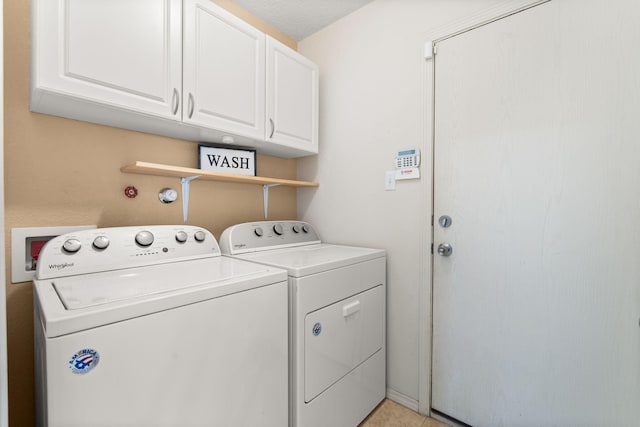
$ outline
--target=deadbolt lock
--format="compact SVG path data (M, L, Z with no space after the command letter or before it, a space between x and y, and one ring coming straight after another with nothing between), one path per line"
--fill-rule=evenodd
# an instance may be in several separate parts
M443 215L439 217L438 222L442 228L448 228L452 223L452 219L450 216L446 215Z

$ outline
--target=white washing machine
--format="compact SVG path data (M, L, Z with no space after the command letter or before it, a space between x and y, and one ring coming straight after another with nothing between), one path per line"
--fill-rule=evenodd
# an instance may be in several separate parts
M282 427L288 423L288 364L287 271L221 256L217 241L207 230L191 226L148 226L85 230L53 238L42 250L34 283L37 419L37 426L59 427L260 426Z
M385 356L386 256L384 250L344 246L323 243L311 224L299 221L265 221L235 225L225 230L219 240L223 254L239 259L286 269L289 275L290 327L291 350L290 372L291 426L296 427L355 427L384 399L386 391Z

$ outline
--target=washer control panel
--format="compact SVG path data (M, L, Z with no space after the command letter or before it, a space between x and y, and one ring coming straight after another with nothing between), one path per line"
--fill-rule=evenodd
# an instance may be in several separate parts
M41 251L35 278L43 279L115 270L194 259L220 256L220 249L216 240L210 232L200 227L184 225L156 225L152 226L102 228L82 230L58 236L50 240Z
M260 221L258 222L244 223L235 225L228 228L222 233L220 240L220 246L223 254L233 255L250 252L287 247L307 245L321 243L320 239L314 228L308 223L301 221Z

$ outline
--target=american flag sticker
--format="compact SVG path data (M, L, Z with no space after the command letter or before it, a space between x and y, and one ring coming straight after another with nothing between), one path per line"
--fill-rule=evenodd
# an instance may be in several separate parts
M69 361L69 367L74 374L86 374L90 371L97 366L100 358L98 352L93 349L87 348L79 351L74 354Z

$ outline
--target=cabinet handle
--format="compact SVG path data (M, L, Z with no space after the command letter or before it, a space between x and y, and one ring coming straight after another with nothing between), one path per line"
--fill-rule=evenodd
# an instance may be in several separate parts
M176 115L179 107L179 94L177 88L174 88L173 93L173 109L172 114L175 115Z
M188 101L189 105L189 109L188 118L192 118L192 117L194 110L194 98L192 93L189 93Z
M271 131L269 138L270 140L273 136L275 131L275 126L274 122L272 118L270 118L269 121L270 121Z

